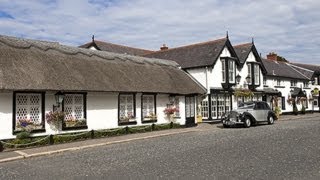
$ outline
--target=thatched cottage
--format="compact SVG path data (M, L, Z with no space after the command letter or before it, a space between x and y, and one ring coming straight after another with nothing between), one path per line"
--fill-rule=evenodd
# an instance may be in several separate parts
M106 52L66 46L55 42L49 42L23 39L5 36L0 36L0 117L1 121L0 132L0 139L15 138L14 134L20 130L18 126L21 121L26 121L34 125L34 134L39 135L97 129L116 128L120 126L131 126L154 123L168 123L168 118L164 112L165 108L174 107L180 111L175 113L175 121L183 125L195 124L197 97L205 93L205 89L190 77L187 73L180 69L178 64L172 61L160 60ZM54 109L64 111L66 115L64 121L69 122L79 122L77 126L63 124L62 128L55 132L45 120L45 114Z

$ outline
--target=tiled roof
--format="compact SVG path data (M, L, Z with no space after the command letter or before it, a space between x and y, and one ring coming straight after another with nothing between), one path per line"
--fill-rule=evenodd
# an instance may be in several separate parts
M315 71L308 69L298 66L295 65L290 63L291 64L287 64L289 65L295 70L299 73L305 76L310 79L312 78L315 72Z
M222 38L216 40L200 43L185 46L174 48L170 48L166 50L162 50L151 53L144 55L144 57L149 57L153 58L166 59L175 61L179 64L180 64L182 68L188 68L208 66L212 66L218 58L222 51L225 46L227 46L231 48L232 53L235 58L237 56L236 55L230 42L227 38Z
M153 52L153 51L137 48L130 47L106 42L94 40L93 42L90 42L80 46L78 47L83 48L90 48L91 46L99 48L98 49L98 50L112 52L121 54L138 55L142 55L144 54Z
M294 69L288 64L286 62L282 62L270 60L262 58L262 62L265 68L266 68L267 74L265 75L269 76L280 77L288 78L305 80L309 80L307 77L298 72Z

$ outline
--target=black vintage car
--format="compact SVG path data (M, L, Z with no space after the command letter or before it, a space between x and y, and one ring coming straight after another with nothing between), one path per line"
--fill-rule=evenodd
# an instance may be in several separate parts
M223 114L222 120L223 126L226 127L238 125L243 125L248 128L253 124L256 124L262 122L266 122L269 124L273 124L275 119L276 120L278 119L277 118L275 114L271 109L267 103L263 101L251 101L253 102L249 102L241 103L237 109L229 112L224 115Z

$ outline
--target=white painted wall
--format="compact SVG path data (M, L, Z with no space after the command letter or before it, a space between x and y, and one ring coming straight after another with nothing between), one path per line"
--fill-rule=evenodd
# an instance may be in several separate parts
M115 128L119 127L118 124L118 93L107 93L89 92L87 95L87 123L88 129L81 130L55 131L47 122L45 125L46 132L42 133L34 133L34 136L49 135L49 134L66 133L101 129L106 129ZM0 139L6 139L15 138L15 135L12 134L12 125L13 95L12 91L7 93L0 93L0 119L1 123L0 130ZM161 124L169 122L166 116L163 112L169 102L169 94L157 94L156 98L157 112L157 120L156 124ZM153 123L141 123L141 93L136 93L136 117L137 125L133 125L131 126L147 125ZM185 126L185 96L178 96L180 101L179 103L180 113L180 118L176 118L175 122ZM52 110L54 103L55 105L55 100L54 96L55 92L46 92L45 97L45 114ZM124 127L126 126L119 126Z

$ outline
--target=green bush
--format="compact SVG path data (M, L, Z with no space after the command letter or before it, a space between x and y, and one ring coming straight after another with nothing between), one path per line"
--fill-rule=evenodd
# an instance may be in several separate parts
M298 115L298 110L296 105L294 103L293 108L293 113L294 115Z
M128 133L132 134L135 133L139 133L148 132L152 131L152 126L139 126L135 127L129 127L128 129Z
M16 138L20 140L30 138L31 134L30 132L26 131L23 131L19 132L16 136Z
M54 144L59 143L72 142L70 141L82 140L91 138L91 133L90 131L85 133L83 132L78 133L74 133L59 135L54 135L53 138Z
M94 131L94 138L106 137L111 136L116 136L126 134L126 128L115 128L117 129L102 130Z

